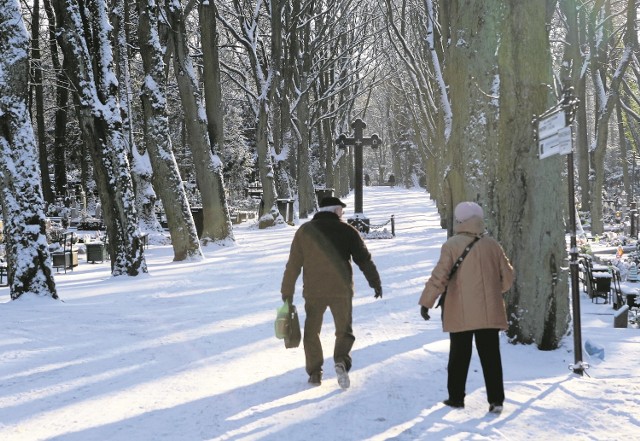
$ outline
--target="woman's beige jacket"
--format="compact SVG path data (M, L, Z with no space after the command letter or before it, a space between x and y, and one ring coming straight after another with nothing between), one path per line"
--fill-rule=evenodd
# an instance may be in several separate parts
M483 220L478 217L473 217L466 221L455 225L454 234L442 247L440 257L420 297L419 304L431 309L440 295L447 288L447 292L443 317L443 331L448 332L459 332L480 329L506 329L508 325L503 298L503 294L512 286L514 271L501 246L496 240L485 234ZM447 280L451 269L466 247L478 235L482 238L476 242L451 280Z

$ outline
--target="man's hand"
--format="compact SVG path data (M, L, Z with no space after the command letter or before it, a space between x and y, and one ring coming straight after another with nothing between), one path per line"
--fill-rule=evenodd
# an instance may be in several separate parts
M428 312L428 308L424 306L421 306L420 313L423 319L426 321L430 320L430 316Z
M287 302L291 304L293 303L293 296L288 296L284 294L282 294L282 301L286 303Z
M374 290L375 294L374 297L377 298L382 298L383 293L382 292L382 287L376 287Z

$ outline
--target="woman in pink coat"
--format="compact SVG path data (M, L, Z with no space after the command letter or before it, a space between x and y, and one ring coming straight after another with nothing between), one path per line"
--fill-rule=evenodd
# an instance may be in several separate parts
M472 343L474 338L482 366L490 412L497 413L502 411L504 396L503 376L499 344L499 331L507 329L507 321L503 295L511 286L514 274L513 269L499 243L485 233L482 208L474 202L461 202L454 210L455 223L453 236L442 246L440 258L425 286L419 301L423 318L429 320L428 309L433 307L440 294L447 290L442 319L444 332L450 332L450 351L448 365L448 397L443 404L456 408L464 408L466 381L472 353ZM478 238L451 279L449 275L456 261L476 238Z

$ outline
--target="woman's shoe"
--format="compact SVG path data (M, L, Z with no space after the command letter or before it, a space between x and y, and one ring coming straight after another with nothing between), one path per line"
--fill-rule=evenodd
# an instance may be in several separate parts
M443 401L443 404L453 408L464 408L464 402L462 401L453 400L449 399L447 399Z

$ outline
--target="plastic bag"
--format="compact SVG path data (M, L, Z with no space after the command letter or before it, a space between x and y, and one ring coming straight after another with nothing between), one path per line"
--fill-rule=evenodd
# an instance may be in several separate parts
M284 339L285 348L294 348L298 347L301 341L301 330L296 306L285 301L281 307L277 309L277 315L274 324L275 336L279 339Z
M283 339L287 336L288 332L289 320L289 303L285 302L281 307L277 309L277 314L276 319L274 325L276 338Z

